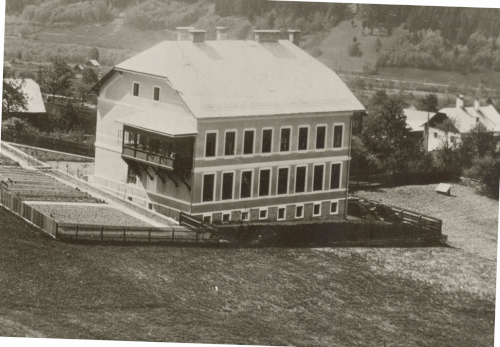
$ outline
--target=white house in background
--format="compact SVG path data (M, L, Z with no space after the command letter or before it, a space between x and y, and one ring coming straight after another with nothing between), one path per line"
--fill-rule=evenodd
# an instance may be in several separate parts
M86 66L88 66L96 68L100 67L100 65L98 61L96 60L89 60L86 64Z
M46 114L46 111L41 92L39 85L34 80L30 79L25 79L25 83L23 87L22 86L22 91L25 95L26 101L26 110L22 110L18 112L12 113L11 111L11 116L14 116L20 118L30 119L37 116ZM12 81L12 78L7 80Z
M456 107L444 108L439 111L440 113L444 113L450 118L455 120L458 130L462 133L467 133L479 122L483 124L488 130L500 136L500 115L493 105L481 106L478 98L474 102L474 106L468 107L464 107L464 99L463 95L457 96Z
M407 125L411 128L411 136L420 144L422 149L426 151L433 151L439 148L446 139L451 142L458 141L460 137L460 133L451 133L447 134L436 127L443 122L447 118L446 114L439 112L433 112L421 111L414 109L408 108L403 110L406 118Z

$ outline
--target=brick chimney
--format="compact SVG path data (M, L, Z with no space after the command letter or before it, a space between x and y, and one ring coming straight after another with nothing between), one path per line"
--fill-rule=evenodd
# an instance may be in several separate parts
M217 38L217 41L226 40L227 38L227 27L216 27Z
M280 31L278 30L254 30L255 40L259 42L259 43L268 42L278 42L278 38Z
M464 96L462 95L457 95L456 106L458 108L464 108Z
M177 41L186 41L190 40L190 37L189 30L195 30L195 28L193 27L176 27L177 33Z
M294 30L290 29L292 30L288 30L289 36L289 41L293 43L298 46L299 46L299 42L300 36L301 31L299 30Z
M205 37L206 31L204 30L199 30L193 29L188 31L191 36L193 44L194 43L198 43L205 42Z

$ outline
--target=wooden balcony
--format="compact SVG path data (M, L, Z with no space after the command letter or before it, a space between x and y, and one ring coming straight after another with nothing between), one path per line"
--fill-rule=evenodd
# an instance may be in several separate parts
M178 167L176 164L176 160L177 159L165 156L142 149L136 147L124 145L122 153L122 158L135 160L143 163L144 164L156 166L164 169L172 171ZM184 160L178 160L181 162L187 162Z

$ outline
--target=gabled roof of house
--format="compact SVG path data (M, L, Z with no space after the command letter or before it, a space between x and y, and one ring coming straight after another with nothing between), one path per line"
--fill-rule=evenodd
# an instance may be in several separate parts
M433 112L421 111L414 109L410 109L408 108L403 110L403 111L406 116L406 122L408 126L412 129L412 132L421 131L425 131L424 126L430 118L431 118L436 114Z
M100 66L100 65L96 60L89 60L88 62L92 64L92 65L98 67L96 66Z
M46 113L46 111L41 92L39 85L35 81L31 79L25 79L25 84L22 89L25 94L27 105L26 103L27 109L18 112L22 113ZM11 78L6 80L12 80Z
M460 132L463 133L469 132L477 123L477 118L489 131L500 131L500 115L492 104L487 106L480 106L478 110L473 107L455 107L445 108L439 111L446 114L451 118L455 120Z
M165 41L117 65L114 70L135 72L165 78L184 100L191 111L198 118L209 118L292 114L325 112L364 111L365 109L339 77L330 69L289 41L281 40L277 42L237 41L208 41L197 43L190 41ZM101 84L106 80L106 75Z

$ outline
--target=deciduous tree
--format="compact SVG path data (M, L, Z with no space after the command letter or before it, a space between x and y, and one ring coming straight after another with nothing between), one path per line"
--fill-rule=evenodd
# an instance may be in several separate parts
M60 58L56 58L56 59L50 66L43 68L42 79L42 87L48 91L53 97L53 101L57 93L61 93L71 89L73 73L70 67Z
M14 79L4 78L3 81L2 113L2 114L8 117L11 113L16 112L27 110L27 96L24 92L23 89L26 83L24 79Z

